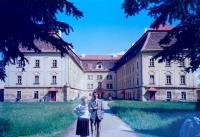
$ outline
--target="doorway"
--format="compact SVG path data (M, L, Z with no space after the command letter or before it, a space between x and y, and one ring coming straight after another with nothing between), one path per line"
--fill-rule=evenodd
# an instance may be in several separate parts
M155 101L155 92L154 91L150 91L150 101Z
M56 101L56 91L52 91L51 94L51 101Z

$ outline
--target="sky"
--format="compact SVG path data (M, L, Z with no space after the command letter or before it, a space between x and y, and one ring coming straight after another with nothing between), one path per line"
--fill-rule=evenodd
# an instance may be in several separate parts
M58 20L68 23L72 27L74 31L68 35L62 34L62 38L66 41L73 44L74 51L77 55L84 54L88 54L92 55L97 54L122 54L131 47L131 45L135 43L143 34L145 28L149 28L154 19L148 16L148 11L143 11L136 15L126 18L126 16L121 8L121 4L125 1L123 0L68 0L75 4L73 5L83 12L83 17L77 20L75 18L67 16L64 14L58 14L57 16ZM196 76L200 74L200 70L197 70ZM197 84L200 83L200 79L197 79ZM175 26L177 22L171 25Z

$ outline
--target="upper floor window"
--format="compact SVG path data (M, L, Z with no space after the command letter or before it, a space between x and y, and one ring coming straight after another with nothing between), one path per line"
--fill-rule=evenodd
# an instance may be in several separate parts
M171 84L171 77L172 76L168 75L166 77L166 84Z
M52 76L52 84L56 84L56 76Z
M186 99L186 92L181 92L181 99L187 100Z
M97 78L98 80L103 78L102 75L97 75Z
M21 99L21 91L17 91L17 99Z
M87 79L89 80L93 80L93 75L87 75Z
M35 67L40 67L40 60L35 60Z
M151 58L150 61L150 66L154 66L154 58Z
M166 66L171 66L171 63L169 59L167 59L166 62Z
M98 82L98 89L101 89L102 87L102 83L100 82Z
M112 79L112 75L107 75L107 80L111 80Z
M87 89L93 89L93 84L87 84Z
M53 60L52 65L54 66L52 67L57 67L57 60Z
M34 98L37 99L38 99L38 91L34 91Z
M21 60L20 61L19 59L17 63L19 68L21 68L25 66L23 65Z
M185 66L184 59L181 59L180 62L180 66Z
M22 84L22 76L18 76L18 79L17 84Z
M137 69L139 69L139 65L137 61Z
M35 76L35 84L39 84L39 76Z
M185 75L181 75L180 78L180 82L181 84L185 84Z
M150 75L150 84L154 84L154 75Z
M113 85L111 84L107 84L106 88L108 89L112 89L113 87Z

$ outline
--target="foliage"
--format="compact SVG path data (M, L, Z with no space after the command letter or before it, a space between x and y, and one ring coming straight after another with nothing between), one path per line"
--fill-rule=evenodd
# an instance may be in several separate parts
M17 136L47 136L62 135L63 131L67 129L72 123L76 118L76 117L73 113L73 108L77 105L80 100L79 101L63 102L47 102L49 103L42 102L34 103L36 102L28 103L23 102L13 103L8 103L4 102L0 103L1 112L0 119L0 136L10 137Z
M12 64L16 64L16 59L19 59L23 67L28 61L24 56L22 52L20 52L19 47L20 46L29 50L33 50L37 53L40 53L42 51L34 44L34 40L38 39L43 41L50 42L56 49L60 51L62 57L64 52L67 52L67 50L72 44L64 41L61 39L52 35L51 32L56 33L59 31L63 32L68 35L71 30L73 30L71 26L65 22L57 21L56 14L60 12L61 13L65 12L66 15L75 17L77 19L82 17L83 13L78 10L73 4L67 0L18 0L20 1L12 0L1 0L0 3L0 53L2 54L2 58L0 62L0 80L4 80L6 75L5 72L5 67L8 62Z
M170 31L168 33L159 43L163 48L164 50L159 53L154 57L156 58L161 57L161 59L159 59L159 62L165 61L165 59L176 60L184 59L185 58L189 58L190 60L190 66L185 69L188 71L194 71L199 68L200 60L200 27L199 29L200 23L200 1L198 0L124 0L124 2L121 7L126 15L126 17L130 16L134 16L140 12L142 10L148 10L148 16L154 17L156 19L155 20L151 25L152 28L157 28L161 24L166 24L167 21L171 24L175 21L179 21L178 25L176 26ZM163 46L166 44L171 43L169 42L173 40L176 39L176 42L172 43L173 44L169 47ZM187 52L185 53L185 49L187 49Z
M142 137L172 137L176 137L179 135L179 131L181 126L185 119L187 117L193 113L195 104L195 103L172 102L149 102L133 101L129 101L120 100L109 103L109 106L114 113L115 113L125 122L137 133Z

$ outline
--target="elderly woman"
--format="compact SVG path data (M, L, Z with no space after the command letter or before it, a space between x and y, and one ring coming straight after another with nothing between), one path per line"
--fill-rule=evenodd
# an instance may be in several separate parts
M87 97L83 96L81 99L81 104L80 104L75 108L74 109L74 113L78 115L77 125L76 130L76 135L80 135L80 137L84 137L89 136L89 116L88 103L87 105L88 100Z

